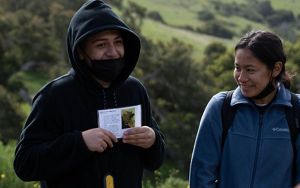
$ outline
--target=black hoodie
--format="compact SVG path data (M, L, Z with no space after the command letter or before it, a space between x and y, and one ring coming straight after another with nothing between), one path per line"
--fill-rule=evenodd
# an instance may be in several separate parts
M104 178L107 173L114 176L116 188L138 188L142 186L143 169L155 170L159 168L163 161L164 155L164 138L152 116L147 92L141 83L130 75L137 63L140 49L140 41L137 35L114 14L109 6L99 0L87 1L76 13L71 20L68 30L67 41L67 48L72 69L69 73L50 82L39 91L33 101L33 108L26 122L16 149L14 168L17 175L24 181L42 181L44 187L51 188L69 187L92 188L104 187ZM97 110L111 108L131 106L140 104L142 107L142 124L152 127L156 135L156 141L149 149L145 149L120 142L101 153L89 151L83 140L81 132L89 129L98 127L97 122ZM109 88L103 88L93 79L78 59L76 49L80 43L88 37L98 32L111 29L116 29L121 31L124 43L125 53L125 67L118 78L113 82Z

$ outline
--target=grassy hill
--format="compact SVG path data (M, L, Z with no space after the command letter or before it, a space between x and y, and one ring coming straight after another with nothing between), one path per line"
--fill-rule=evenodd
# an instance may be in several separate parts
M220 42L231 48L242 34L251 29L260 29L273 31L284 37L296 38L294 37L299 34L299 28L296 24L300 23L296 21L290 24L296 29L288 31L281 27L291 28L290 25L280 25L279 30L275 30L266 21L264 16L257 15L258 17L264 20L260 22L246 18L257 14L256 11L255 4L253 1L241 0L187 0L173 0L169 1L163 0L125 0L133 2L147 9L147 13L156 12L161 16L162 21L156 21L152 19L145 19L142 28L142 34L155 41L168 41L175 37L195 47L194 58L198 59L202 57L203 51L207 45L213 42ZM233 32L235 34L230 38L224 38L197 31L198 30L207 27L208 22L198 18L198 13L202 11L211 12L219 25ZM296 19L299 19L300 11L300 1L294 0L270 0L270 3L274 11L283 10L291 11ZM234 11L228 13L231 15L224 15L224 7L235 9L239 8L236 15ZM260 0L255 3L259 4L265 2Z

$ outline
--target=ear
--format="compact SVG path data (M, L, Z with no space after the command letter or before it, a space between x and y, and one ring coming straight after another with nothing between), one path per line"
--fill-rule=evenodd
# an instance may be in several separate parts
M274 78L278 76L280 73L282 69L283 63L279 61L275 63L273 70L272 75Z
M78 54L79 59L82 60L84 59L84 56L82 51L81 48L77 47L76 50L76 51Z

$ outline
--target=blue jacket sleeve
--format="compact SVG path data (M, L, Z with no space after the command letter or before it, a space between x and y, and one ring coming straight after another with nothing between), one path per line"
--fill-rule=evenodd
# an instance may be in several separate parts
M296 172L295 185L300 184L300 156L299 158L300 154L300 138L299 135L296 141L296 153L297 151L296 155L297 157L295 161L296 163Z
M296 165L295 163L296 167L296 172L295 183L294 181L295 185L300 184L300 138L299 134L295 144L296 150L296 161L295 159ZM300 104L300 96L299 94L297 95L299 99L298 104ZM298 108L299 110L299 107Z
M190 184L190 188L217 188L218 173L219 174L218 170L221 152L220 150L221 146L222 125L221 124L221 111L222 101L220 95L215 95L209 102L202 116L199 127L198 132L196 137L191 161L189 182Z

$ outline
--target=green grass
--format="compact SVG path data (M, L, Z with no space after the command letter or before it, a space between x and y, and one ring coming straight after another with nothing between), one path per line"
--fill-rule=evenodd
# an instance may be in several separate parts
M4 145L0 140L0 154L1 152L0 159L0 187L3 188L38 188L40 187L38 183L36 182L24 182L19 179L16 175L13 168L13 164L14 154L16 143L15 141L10 142L6 145Z
M31 105L27 103L23 102L25 103L21 103L20 107L25 114L27 118L27 116L28 116L31 110ZM22 123L25 124L25 123L26 122Z
M187 3L191 1L185 0L187 1L175 0L170 1L158 0L141 0L137 1L133 1L136 3L144 7L146 7L148 12L152 11L156 11L160 13L164 20L164 21L170 25L177 26L184 26L188 25L193 26L201 25L201 22L197 20L197 11L201 10L203 6L202 7L202 3L197 3L193 4L189 3Z
M15 74L13 79L17 79L22 80L23 84L24 82L25 87L30 93L31 96L35 94L41 87L49 81L49 79L45 74L41 74L41 73L34 71L30 72L26 72L22 71Z
M180 29L172 27L147 19L148 20L144 20L144 23L142 28L142 32L144 36L151 39L156 42L158 41L167 42L171 41L172 38L176 38L184 42L193 46L194 47L193 58L197 59L201 59L203 55L202 55L204 50L206 46L212 42L219 42L223 43L228 46L232 45L233 44L233 40L228 40L215 37L208 35L200 34L182 29Z
M272 0L272 5L274 9L282 9L289 10L293 11L294 15L296 16L300 14L300 1L298 0Z
M271 3L273 8L277 10L279 9L290 10L294 12L295 16L299 14L300 14L300 1L298 0L269 0ZM227 3L231 3L235 2L239 4L242 3L244 4L248 2L250 0L219 0L220 2ZM266 1L264 0L259 0L262 1Z
M126 0L127 2L131 1L147 9L147 12L156 11L160 13L167 25L148 19L144 20L144 24L142 27L142 34L147 37L155 41L161 41L165 42L169 41L173 38L176 38L193 46L195 50L192 56L196 59L200 59L203 55L203 52L206 46L212 42L220 42L229 47L233 47L234 44L245 32L250 25L252 29L270 30L266 24L257 23L237 16L227 17L215 13L216 18L222 21L230 29L235 32L236 36L232 40L228 40L203 34L192 32L182 29L185 26L189 26L195 28L200 28L205 24L197 18L197 12L204 9L214 11L212 8L212 4L210 1L196 0L174 0L170 1L160 0ZM286 9L294 11L294 13L299 14L300 12L300 2L296 0L271 0L273 8L278 9ZM227 3L235 2L244 4L249 2L246 0L219 0L220 2Z

